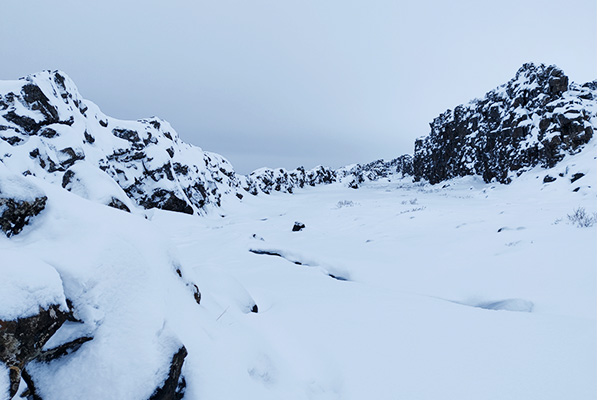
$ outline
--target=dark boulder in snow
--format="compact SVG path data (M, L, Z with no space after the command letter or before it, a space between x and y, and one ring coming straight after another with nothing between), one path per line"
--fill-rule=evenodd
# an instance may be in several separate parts
M39 214L45 207L47 198L42 191L22 177L13 174L9 172L3 166L0 169L0 228L8 238L19 233L30 222L31 218Z
M40 309L39 314L29 317L5 321L0 320L0 360L10 369L10 396L12 397L17 391L21 377L21 374L27 363L31 361L42 354L42 348L67 319L67 313L63 312L59 305L53 305L45 309Z
M186 356L188 354L185 346L181 346L178 351L174 354L172 358L168 375L162 386L157 388L149 400L179 400L183 398L185 390L186 384L185 378L181 374L182 367Z
M8 238L21 232L24 226L28 224L31 218L39 214L45 207L47 199L46 195L32 200L33 201L20 200L9 198L4 198L0 197L0 228L6 235Z
M292 229L293 233L294 232L300 231L306 227L304 223L298 222L296 221L293 226Z

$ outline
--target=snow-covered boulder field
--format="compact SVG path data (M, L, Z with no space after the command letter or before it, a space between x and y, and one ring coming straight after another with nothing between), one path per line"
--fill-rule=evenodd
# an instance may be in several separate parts
M467 107L474 124L456 128L456 117L435 119L429 139L418 139L416 155L335 169L320 166L312 170L261 169L247 176L238 175L223 157L183 143L164 120L119 121L103 115L93 103L83 100L64 72L45 72L0 85L0 399L56 400L279 399L301 400L416 399L594 399L596 395L596 253L597 149L595 85L576 86L554 67L523 67L493 107L476 101ZM487 119L479 110L499 108L507 121L521 114L522 142L503 154L505 133L485 128ZM493 138L495 156L516 157L517 170L483 153ZM525 89L543 104L539 110L527 106L530 96L515 102L513 94ZM456 155L475 147L475 159Z

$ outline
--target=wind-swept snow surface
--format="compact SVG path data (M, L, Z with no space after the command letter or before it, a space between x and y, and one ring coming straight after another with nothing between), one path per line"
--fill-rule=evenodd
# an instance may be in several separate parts
M198 357L200 383L190 386L190 398L422 399L533 399L596 398L595 228L579 228L567 218L580 206L593 215L596 201L595 141L579 155L569 157L552 170L533 169L509 185L487 184L476 178L462 178L436 185L418 185L406 180L380 181L352 191L337 184L299 191L293 196L274 194L226 204L219 212L202 219L156 211L152 222L176 242L180 259L202 290L205 310L214 316L215 324L229 335L243 335L232 348L222 348L227 340L220 334L211 339L216 343ZM230 288L211 284L219 273L241 282L258 305L259 314L245 314ZM293 222L302 221L307 228L292 233ZM542 180L547 173L558 178L549 184ZM571 183L572 173L585 173L584 177ZM346 277L347 281L332 279L330 275Z

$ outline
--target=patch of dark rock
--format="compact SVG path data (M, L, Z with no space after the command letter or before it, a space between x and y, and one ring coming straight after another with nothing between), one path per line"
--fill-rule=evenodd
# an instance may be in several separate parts
M192 284L193 288L194 298L198 305L199 304L201 303L201 293L197 285L196 284Z
M586 175L582 173L576 173L572 175L571 179L571 183L572 183L578 180L584 176Z
M334 279L341 281L348 281L348 279L344 277L334 275L330 273L329 275L328 273L328 276Z
M98 120L99 124L103 127L107 127L108 125L108 120Z
M23 200L18 200L10 198L0 198L0 228L8 238L9 237L20 233L26 225L30 222L31 218L39 214L45 207L47 199L46 195L29 201Z
M87 130L84 133L85 140L89 143L91 144L95 142L95 138L90 134L89 134Z
M117 209L122 210L126 212L130 213L131 211L122 201L115 197L112 197L110 202L107 205L110 207Z
M181 346L181 348L173 355L168 376L161 387L157 388L149 400L181 400L184 395L186 384L185 379L181 374L182 367L186 356L188 354L185 346Z
M574 189L573 192L578 192L580 189L580 187L578 187Z
M556 178L549 175L546 175L543 180L544 183L550 183L556 181Z
M297 232L300 231L306 227L305 224L296 221L293 226L292 230L293 232Z
M22 372L25 368L27 363L41 355L41 350L47 341L51 338L67 319L67 313L63 312L58 305L52 305L46 309L40 309L39 314L25 318L21 318L11 321L0 321L0 360L10 369L10 397L13 397L17 392Z
M167 148L166 150L170 157L171 158L175 157L174 156L174 152L173 148Z
M38 86L33 84L27 84L22 87L21 91L23 95L23 100L31 105L31 109L34 110L39 111L46 117L47 123L53 123L58 121L58 112L55 107L51 105L49 100Z
M20 138L16 136L11 136L13 137L2 137L2 139L8 143L12 146L13 146L22 142L24 141Z
M81 160L82 160L86 157L82 151L75 151L72 147L68 147L61 150L60 149L60 153L62 153L62 156L67 157L61 162L61 166L65 168L68 168L73 165L76 161Z
M75 173L71 170L67 170L64 174L62 180L62 187L65 188L70 184L75 176Z
M249 249L250 252L256 254L261 255L265 255L276 256L284 258L282 254L275 252L267 250L253 249Z
M171 192L164 189L156 189L150 198L147 197L139 200L140 205L147 209L153 208L157 208L170 211L180 212L193 215L194 211L193 209L185 200L181 199ZM130 188L126 189L129 193ZM132 189L136 189L133 186Z
M85 336L61 345L55 348L44 351L36 358L36 361L45 362L49 362L57 359L64 356L71 354L76 351L85 343L92 340L94 338Z
M258 306L255 304L254 304L251 310L252 313L258 313Z
M48 127L44 127L38 131L38 134L43 137L49 138L53 138L59 135L57 131L53 129Z
M244 196L240 193L238 193L240 192L236 193L236 197L241 200L241 198L242 200Z
M140 140L139 136L137 131L127 129L119 128L115 128L112 130L112 134L117 137L126 140L130 142L139 142Z
M7 121L12 123L22 128L26 132L30 134L35 134L39 128L40 125L34 120L32 118L25 116L21 116L17 115L13 110L4 115L4 117Z

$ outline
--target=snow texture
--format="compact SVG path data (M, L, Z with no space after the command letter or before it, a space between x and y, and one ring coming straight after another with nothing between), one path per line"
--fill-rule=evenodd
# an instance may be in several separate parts
M42 399L149 399L169 378L173 357L184 346L187 352L179 379L186 382L184 399L338 400L419 398L424 399L593 399L596 395L596 232L594 226L577 226L568 219L575 209L596 213L597 187L595 117L590 119L594 134L575 148L563 151L554 164L530 164L506 186L477 175L455 176L438 183L417 182L404 170L410 162L377 162L369 167L346 166L347 174L324 167L296 173L264 169L245 177L238 176L222 157L182 143L166 122L156 119L128 122L107 118L91 103L81 99L72 82L61 72L45 72L20 81L0 83L0 155L0 179L18 198L47 197L44 210L21 234L0 238L0 320L25 317L53 303L73 314L44 347L45 351L85 337L92 338L54 360L32 360L25 367ZM551 95L564 96L562 76L551 73ZM8 390L7 370L0 364L0 394ZM518 86L534 90L538 84L519 74ZM257 193L268 187L270 195L244 196L245 185ZM119 207L105 207L115 198L132 212ZM291 231L296 220L307 226L299 232Z

